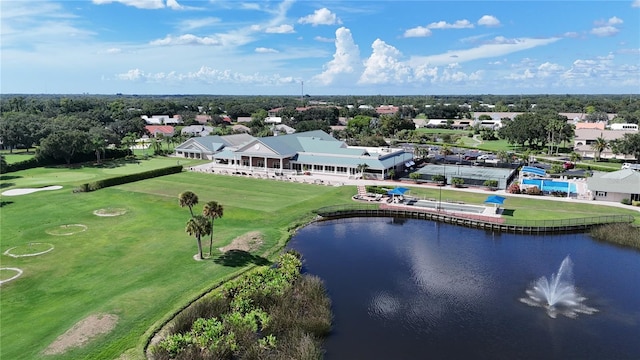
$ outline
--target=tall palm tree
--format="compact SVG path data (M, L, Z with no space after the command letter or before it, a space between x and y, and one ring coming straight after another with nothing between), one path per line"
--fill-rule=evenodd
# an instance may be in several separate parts
M596 161L600 161L600 157L602 152L606 149L609 148L609 143L606 139L601 136L597 138L594 141L591 146L592 148L596 153Z
M198 204L198 196L194 193L190 191L186 191L179 194L179 203L180 207L188 207L191 215L192 217L194 216L192 208L196 205Z
M203 208L202 215L209 219L211 223L210 240L209 249L209 256L211 256L212 252L213 227L215 219L223 217L223 213L224 211L223 206L219 204L215 201L210 201L205 204Z
M199 254L199 258L203 260L203 255L201 239L203 235L207 235L211 233L211 224L207 218L201 215L196 215L188 220L185 230L190 236L194 236L196 238L198 247Z

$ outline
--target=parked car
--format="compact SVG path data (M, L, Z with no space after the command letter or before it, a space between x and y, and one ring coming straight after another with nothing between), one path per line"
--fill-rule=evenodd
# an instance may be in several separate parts
M564 162L563 164L563 168L566 170L572 169L576 166L571 162Z

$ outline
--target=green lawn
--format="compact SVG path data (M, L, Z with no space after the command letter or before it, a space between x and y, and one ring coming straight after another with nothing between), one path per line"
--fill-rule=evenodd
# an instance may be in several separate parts
M2 267L17 267L25 272L16 280L2 285L1 311L0 359L43 359L42 351L60 335L87 316L98 313L115 314L120 318L116 329L92 342L86 347L59 356L64 359L116 358L128 349L133 358L140 358L146 332L189 301L227 277L251 265L249 257L230 267L212 260L197 262L192 257L197 252L196 241L184 232L189 210L178 207L177 195L184 190L194 191L202 201L215 200L224 205L224 217L215 223L215 248L228 244L234 238L249 231L262 231L265 243L257 255L268 256L283 246L289 235L289 226L310 220L310 209L342 202L348 202L356 187L333 187L303 184L296 184L185 172L156 179L142 181L89 193L72 193L70 186L58 191L48 191L13 197L3 197L0 218L2 226L2 252L17 246L16 253L26 253L31 242L41 242L53 245L55 250L40 256L16 258L2 255ZM36 169L11 174L19 187L24 183L56 183L55 179L46 179L46 171L59 172L66 169ZM127 214L117 217L97 217L92 211L104 208L127 209ZM70 235L49 235L82 229L78 227L60 228L69 224L83 224L87 230ZM94 174L95 169L65 170L71 174ZM12 275L10 271L2 271L3 280ZM41 179L36 182L34 171ZM201 211L201 204L194 211Z
M36 155L33 151L29 152L25 150L15 150L12 152L7 151L9 150L4 150L0 152L5 158L8 164L11 164L31 159Z
M52 251L39 256L15 258L1 255L2 267L16 267L25 271L20 278L2 285L0 301L0 359L115 359L125 352L129 359L141 359L143 346L151 331L188 302L227 278L244 270L261 257L271 258L285 243L294 227L312 220L311 211L324 206L352 203L351 196L357 192L355 186L335 187L186 172L85 193L72 193L73 187L80 183L116 174L148 170L153 167L175 164L176 159L159 158L136 164L110 167L69 169L65 167L34 169L3 175L1 189L40 185L64 185L62 190L38 192L14 197L2 196L0 209L1 239L0 252L16 247L15 253L22 254L54 247ZM236 237L251 231L260 231L264 237L264 245L256 252L227 264L215 253L214 259L197 262L192 259L197 250L196 241L183 231L190 213L178 205L177 194L189 189L199 195L200 203L194 210L200 212L205 201L215 200L224 206L224 218L216 220L214 228L214 249L226 245ZM99 313L116 314L119 319L115 330L92 341L86 346L55 357L41 355L47 346L76 323L90 315ZM514 219L567 218L617 213L634 213L639 220L638 213L621 209L588 205L565 204L558 206L540 200L508 198L504 207L513 210ZM487 195L443 190L443 199L482 203ZM413 186L410 195L438 198L439 189ZM93 214L95 210L108 208L126 209L126 214L113 217L100 217ZM13 275L1 271L0 280ZM76 231L73 235L59 235Z

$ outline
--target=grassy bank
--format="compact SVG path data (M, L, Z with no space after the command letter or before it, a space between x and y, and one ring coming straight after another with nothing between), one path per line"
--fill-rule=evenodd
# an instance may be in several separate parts
M124 172L128 173L176 164L176 158L145 160L139 164L111 164L98 168L44 168L15 172L2 177L1 189L62 184L63 189L2 198L0 212L2 239L0 251L11 249L16 255L40 252L52 246L53 250L37 256L19 257L1 256L2 266L23 269L22 277L2 285L1 308L0 359L94 359L117 358L125 352L128 359L139 359L150 329L158 326L176 311L225 279L272 258L284 245L294 227L312 219L311 211L320 207L348 203L356 192L355 186L334 187L187 172L113 187L89 193L72 193L72 189L81 183ZM216 251L210 260L194 261L193 257L197 252L196 241L183 231L190 212L178 206L177 194L187 190L195 192L201 201L193 210L199 213L205 201L214 200L224 206L224 217L215 221L213 249L230 244L235 238L252 231L260 232L261 246L249 255L225 256ZM515 219L568 218L617 213L632 214L640 219L637 211L583 204L555 203L535 199L510 197L504 205ZM56 356L44 356L43 352L52 342L75 324L93 314L112 314L118 317L116 327L80 348L75 348ZM482 204L488 194L476 194L442 190L443 199ZM415 187L410 195L438 198L439 189ZM94 215L94 210L117 209L126 211L124 215L107 217ZM2 280L8 276L2 271Z

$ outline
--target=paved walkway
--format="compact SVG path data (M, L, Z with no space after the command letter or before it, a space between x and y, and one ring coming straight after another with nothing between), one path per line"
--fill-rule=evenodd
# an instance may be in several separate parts
M424 188L435 187L435 185L423 184L419 184L409 181L373 180L352 179L343 176L311 173L311 175L290 175L286 177L291 181L305 183L338 186L350 185L359 186L364 186L368 185L393 187L400 186L407 187ZM488 191L483 188L467 187L469 188L455 188L448 185L442 189L465 192L499 195L507 197L515 197L534 198L539 200L561 202L592 204L622 208L640 212L640 208L622 204L618 202L597 201L585 199L568 198L564 198L548 196L542 196L532 197L531 195L506 193L506 190ZM199 166L193 167L194 171L210 172L210 165L205 164ZM238 175L228 175L231 176L240 176Z

